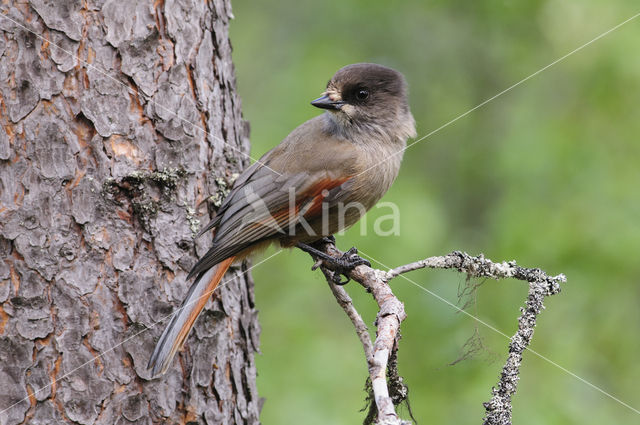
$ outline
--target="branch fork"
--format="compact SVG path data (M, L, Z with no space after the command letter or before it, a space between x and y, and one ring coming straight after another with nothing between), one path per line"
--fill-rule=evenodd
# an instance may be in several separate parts
M404 305L393 293L389 284L390 280L405 273L423 268L454 269L472 278L485 277L496 279L512 278L529 282L529 293L518 321L519 325L516 334L511 338L508 357L497 384L492 390L492 399L484 404L486 412L483 425L511 425L511 399L516 390L523 353L530 344L538 316L544 308L543 302L546 297L560 292L560 284L567 281L563 274L551 277L538 268L531 269L518 266L515 261L495 263L481 255L474 257L462 252L455 251L447 255L431 257L391 269L387 272L364 265L359 265L348 272L348 277L363 286L373 297L379 308L375 324L377 328L375 341L372 343L367 327L344 287L336 284L331 264L315 257L314 269L320 267L337 301L352 322L363 347L368 367L371 393L370 397L374 402L364 423L380 425L410 425L411 422L401 419L395 411L395 406L406 399L407 390L396 370L396 362L401 323L407 318ZM329 242L322 245L322 252L334 258L340 258L344 253Z

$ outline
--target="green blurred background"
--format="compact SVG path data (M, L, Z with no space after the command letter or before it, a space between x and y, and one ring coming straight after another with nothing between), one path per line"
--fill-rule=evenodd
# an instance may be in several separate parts
M561 294L549 300L537 328L532 348L560 365L640 410L640 195L640 115L640 17L407 150L400 176L384 200L395 202L401 209L400 236L380 237L371 231L375 217L389 212L375 209L368 215L369 236L359 236L358 226L337 239L343 250L353 245L390 267L456 249L543 268L551 274L565 273L569 279ZM320 94L331 75L343 65L362 61L377 62L399 69L409 80L412 108L421 137L640 11L637 0L604 2L595 0L497 1L261 1L235 0L231 37L244 113L252 128L253 157L259 157L299 124L320 113L308 103ZM311 258L298 251L285 251L254 270L262 333L258 385L265 402L262 417L264 424L360 424L366 368L361 347L347 318L335 302L319 272L310 272ZM410 388L410 404L419 423L478 424L506 356L507 340L401 278L392 283L409 316L403 327L399 368ZM529 352L525 359L513 413L515 423L552 424L640 424L640 415ZM468 311L511 336L528 288L517 281L486 281ZM455 272L416 271L407 276L455 304L466 280ZM352 283L347 288L370 325L376 312L371 297ZM470 359L448 366L464 352L464 343L477 332L485 348Z

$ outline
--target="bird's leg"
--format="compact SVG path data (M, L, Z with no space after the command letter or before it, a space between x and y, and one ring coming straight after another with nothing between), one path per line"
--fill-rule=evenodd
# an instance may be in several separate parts
M333 277L333 282L338 285L343 285L349 282L348 272L360 265L365 265L370 266L370 262L357 255L357 249L353 247L338 258L333 257L310 245L299 242L295 245L302 250L332 266L334 270ZM335 244L335 239L331 236L318 241L323 244L329 243ZM347 280L342 280L343 275ZM313 268L314 271L317 266L316 264Z
M318 244L331 244L335 245L336 243L335 237L333 235L329 235L329 236L324 237L317 242L315 243Z

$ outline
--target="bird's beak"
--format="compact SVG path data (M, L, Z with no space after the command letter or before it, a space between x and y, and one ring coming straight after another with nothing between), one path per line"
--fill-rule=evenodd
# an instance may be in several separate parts
M322 109L335 110L340 110L345 102L341 101L332 101L328 95L325 95L321 97L312 101L311 105Z

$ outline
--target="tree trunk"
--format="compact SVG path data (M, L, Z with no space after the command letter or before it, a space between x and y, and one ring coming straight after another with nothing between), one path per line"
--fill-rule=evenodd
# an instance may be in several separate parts
M242 120L228 36L229 0L196 1L34 0L28 3L9 2L0 8L0 324L0 424L231 423L258 424L259 402L255 382L254 353L258 345L259 328L253 302L252 283L240 267L231 270L200 319L182 352L165 376L151 380L145 365L159 335L191 283L184 280L191 266L210 244L210 235L193 241L201 221L206 222L239 171L248 164L248 128Z

